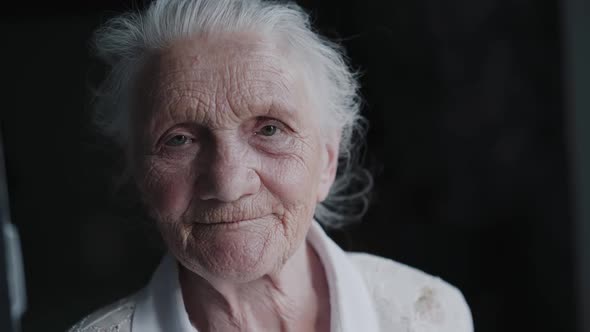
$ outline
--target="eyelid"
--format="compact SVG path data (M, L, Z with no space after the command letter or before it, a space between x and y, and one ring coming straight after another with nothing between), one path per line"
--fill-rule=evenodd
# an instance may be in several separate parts
M189 130L185 128L176 126L178 127L175 127L171 128L163 134L157 142L156 146L159 147L166 145L168 141L176 136L185 136L189 139L193 141L196 140L196 135Z
M195 140L191 137L187 135L180 134L176 134L174 135L169 136L169 138L164 141L164 145L166 145L172 147L177 147L191 143ZM176 145L168 144L175 138L177 137L182 137L187 139L187 142L185 142L179 145Z
M277 127L280 131L292 130L289 126L282 121L275 118L267 117L262 117L258 119L256 126L256 131L265 126L269 125L273 125Z

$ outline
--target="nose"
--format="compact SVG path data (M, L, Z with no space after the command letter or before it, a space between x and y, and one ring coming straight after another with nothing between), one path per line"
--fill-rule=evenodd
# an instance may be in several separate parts
M250 162L247 147L235 142L223 142L219 140L209 148L208 157L201 159L200 171L196 181L198 197L202 200L217 200L223 202L231 202L236 201L246 196L254 194L260 189L260 178Z

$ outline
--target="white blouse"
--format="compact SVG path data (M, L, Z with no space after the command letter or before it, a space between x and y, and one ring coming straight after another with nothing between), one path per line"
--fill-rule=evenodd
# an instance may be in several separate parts
M314 221L306 239L317 252L325 270L329 288L331 312L331 332L385 331L414 332L473 332L473 326L470 311L462 295L457 289L438 278L429 276L422 272L393 261L367 254L347 253L338 247ZM157 269L148 285L138 293L100 310L89 316L71 328L70 332L103 331L134 332L197 332L189 320L184 304L178 279L177 261L170 255L166 255Z

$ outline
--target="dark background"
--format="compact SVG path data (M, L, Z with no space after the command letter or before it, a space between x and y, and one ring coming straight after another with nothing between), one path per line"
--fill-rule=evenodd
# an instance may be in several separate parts
M313 12L317 27L327 36L343 40L354 67L361 70L365 114L371 123L365 161L376 177L373 203L362 224L331 234L345 249L366 251L394 259L445 279L462 290L472 310L476 331L575 331L577 318L572 208L564 88L561 6L557 0L426 0L380 1L308 0L299 2ZM141 288L158 262L159 251L149 244L140 228L111 209L110 188L115 159L89 130L88 83L96 68L89 52L89 37L98 24L119 11L142 6L128 1L80 2L76 5L43 6L41 1L2 13L1 28L4 97L0 120L4 137L12 218L21 233L29 306L22 325L24 331L61 331L94 309Z

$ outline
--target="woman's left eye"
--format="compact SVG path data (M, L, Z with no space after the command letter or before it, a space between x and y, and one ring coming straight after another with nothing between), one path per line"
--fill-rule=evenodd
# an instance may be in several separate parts
M257 133L263 136L268 136L266 137L274 136L278 130L278 127L274 125L266 125L262 127Z
M175 147L184 145L189 143L190 142L190 138L188 136L184 135L176 135L171 138L167 140L165 144L169 146Z

